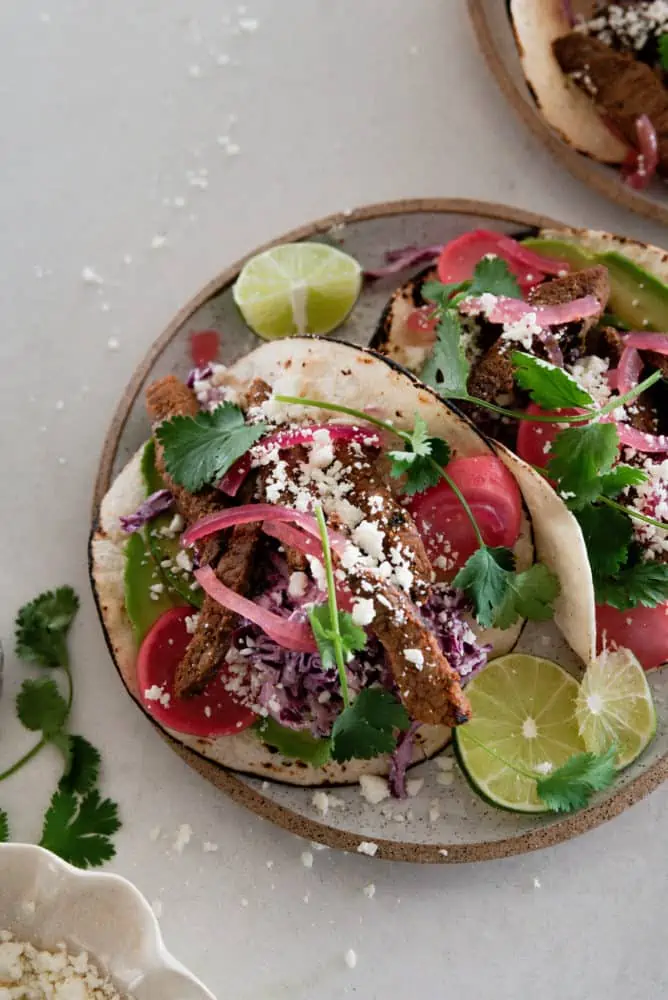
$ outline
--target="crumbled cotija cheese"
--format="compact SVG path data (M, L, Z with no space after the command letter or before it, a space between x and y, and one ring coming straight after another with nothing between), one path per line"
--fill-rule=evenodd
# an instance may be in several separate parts
M593 399L599 406L603 406L609 401L611 394L610 387L606 378L606 374L609 368L609 361L595 356L588 356L577 360L572 366L567 366L567 370L580 387L591 395Z
M64 944L55 951L39 950L30 943L15 940L10 932L3 930L0 934L0 1000L131 1000L126 996L121 995L108 978L103 976L89 961L88 953L84 952L74 955L68 953Z

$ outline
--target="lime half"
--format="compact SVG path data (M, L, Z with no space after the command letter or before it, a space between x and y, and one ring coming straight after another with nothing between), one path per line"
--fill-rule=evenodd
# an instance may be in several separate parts
M243 268L233 288L234 299L248 325L260 336L266 339L274 339L300 334L327 334L343 323L359 297L362 281L361 267L354 258L329 245L305 242L276 246L254 257Z
M645 672L635 656L627 649L603 651L587 669L576 702L576 720L587 750L597 754L605 752L614 741L618 746L617 765L620 769L629 765L644 751L655 735L657 722L656 713Z
M513 764L527 772L546 774L559 767L572 755L585 750L575 716L575 706L579 685L571 675L553 662L526 654L511 654L492 661L465 689L472 705L472 717L469 723L455 730L455 745L461 765L474 788L492 804L514 811L535 813L550 811L537 795L535 780L518 773L508 764ZM483 742L493 753L478 746L475 740Z

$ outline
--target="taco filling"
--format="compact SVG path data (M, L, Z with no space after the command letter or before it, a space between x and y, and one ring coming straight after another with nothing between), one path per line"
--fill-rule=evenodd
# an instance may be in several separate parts
M647 670L668 661L668 404L665 379L668 369L668 322L664 256L661 251L632 245L601 234L547 232L521 242L476 230L443 247L438 262L396 292L386 309L373 345L416 371L446 398L455 401L486 433L504 444L551 482L578 521L587 547L595 591L599 649L617 645L632 649Z
M173 736L224 764L301 783L355 781L364 773L390 773L392 789L400 795L406 767L445 746L451 728L467 724L472 714L465 687L489 659L513 648L525 619L549 620L556 610L569 621L569 603L561 595L558 561L534 556L529 515L534 493L524 497L513 468L461 417L381 359L347 346L296 339L267 345L229 369L215 363L194 371L186 383L170 375L150 385L145 396L153 437L118 478L104 502L93 552L96 586L118 662L126 682L148 713ZM550 493L577 541L577 527L549 487L536 475L537 489ZM375 396L363 398L372 383Z

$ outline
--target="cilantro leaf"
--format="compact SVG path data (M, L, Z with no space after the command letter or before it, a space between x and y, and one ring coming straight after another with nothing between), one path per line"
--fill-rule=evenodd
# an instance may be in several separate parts
M606 579L600 578L595 579L596 595L597 603L609 605L619 610L625 610L639 606L654 607L668 601L668 564L651 561L640 561L634 564L627 565Z
M537 780L537 791L539 796L553 812L569 812L587 806L594 792L608 788L614 780L616 773L616 745L612 744L605 753L598 755L588 752L573 755L559 768L548 775Z
M553 603L560 592L560 585L557 576L541 563L536 563L527 570L522 572L509 574L505 596L494 618L494 626L504 629L508 628L520 618L535 621L549 621L554 615Z
M171 477L190 492L196 492L221 478L238 459L242 457L257 440L268 432L268 427L264 424L246 425L244 415L240 408L226 401L211 412L202 411L194 417L176 416L161 424L156 431L157 440L163 446L166 469Z
M281 725L270 717L266 717L256 724L255 729L261 739L270 746L275 748L285 757L296 759L316 767L322 767L331 757L331 743L329 739L319 739L313 736L307 731L297 731Z
M63 775L58 786L61 791L83 795L89 792L96 785L99 775L101 757L99 751L84 738L77 735L69 737L71 754L70 762Z
M658 44L661 68L668 71L668 33L661 34Z
M7 843L10 839L9 823L7 814L4 810L0 809L0 843Z
M395 729L406 730L410 725L410 718L403 705L388 691L382 688L366 688L361 691L353 703L338 716L332 729L332 756L336 761L343 762L353 758L370 759L382 753L388 753L395 749L396 745Z
M429 436L426 422L416 414L414 427L406 450L387 452L391 462L391 475L395 477L406 475L404 490L409 496L419 493L437 484L441 478L438 468L434 466L434 461L441 467L446 466L450 458L450 448L444 440Z
M25 680L16 699L17 714L22 724L31 731L41 731L46 739L50 739L60 732L69 712L67 703L61 694L55 681L49 678L42 678L37 680Z
M445 310L451 307L450 299L454 295L468 287L469 280L457 283L444 283L434 280L432 281L424 282L420 290L420 294L425 301L435 303L440 309Z
M599 485L599 491L601 495L611 498L617 497L625 488L640 485L648 480L647 474L640 469L621 463L615 466L612 471L604 475L601 479Z
M610 472L618 453L619 439L615 425L611 423L591 423L581 427L564 429L557 435L552 444L551 455L547 470L550 477L558 480L560 493L570 508L577 509L594 500L599 494L600 487L599 480Z
M49 739L49 743L57 748L61 753L63 758L65 771L69 770L72 764L72 744L70 735L62 730L50 735Z
M424 367L420 377L423 382L445 396L465 395L467 391L467 383L470 367L461 346L461 330L458 317L451 309L444 313L436 331L436 340L433 350Z
M510 549L501 547L493 548L482 546L472 554L453 580L454 587L463 590L472 602L477 620L484 627L492 627L497 611L505 600L509 584L509 577L514 570L515 563L514 556Z
M38 665L53 668L67 665L68 661L66 638L79 606L79 600L74 590L67 585L53 591L45 592L19 610L16 620L16 653L19 658Z
M601 577L614 576L627 561L629 545L632 537L633 529L630 517L610 507L587 504L574 513L582 530L593 575L595 581Z
M522 389L528 391L532 401L547 411L573 408L585 408L594 406L594 401L590 394L581 388L572 376L561 368L526 353L515 351L512 355L512 361L515 371L515 380Z
M505 260L498 256L482 257L476 265L473 278L466 294L474 297L486 293L509 298L519 299L523 298L517 279L511 272Z
M111 859L116 852L110 838L120 827L116 804L108 799L101 800L98 790L92 790L82 798L69 791L57 790L53 796L45 817L40 846L52 851L71 864L84 869L98 866Z
M334 641L335 631L333 627L329 605L325 603L314 607L308 612L309 619L316 641L323 666L327 669L336 668L336 662ZM364 650L366 646L367 638L363 628L355 624L350 613L338 610L338 630L341 640L344 662L350 660L355 653Z

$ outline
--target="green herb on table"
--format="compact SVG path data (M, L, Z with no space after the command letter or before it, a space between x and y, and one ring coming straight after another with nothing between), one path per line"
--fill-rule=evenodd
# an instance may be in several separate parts
M57 853L65 860L84 868L100 865L114 856L113 836L120 827L116 804L108 799L101 799L97 786L101 754L87 740L68 731L68 723L73 701L73 682L67 646L67 637L79 604L77 596L71 587L65 586L41 595L20 609L16 621L16 653L21 660L55 671L60 668L65 675L66 693L64 697L54 676L24 680L16 700L17 718L27 730L40 734L40 738L28 752L0 774L0 782L7 779L18 772L47 746L54 746L62 755L65 762L64 772L46 813L40 845ZM0 841L9 839L8 817L0 810Z

